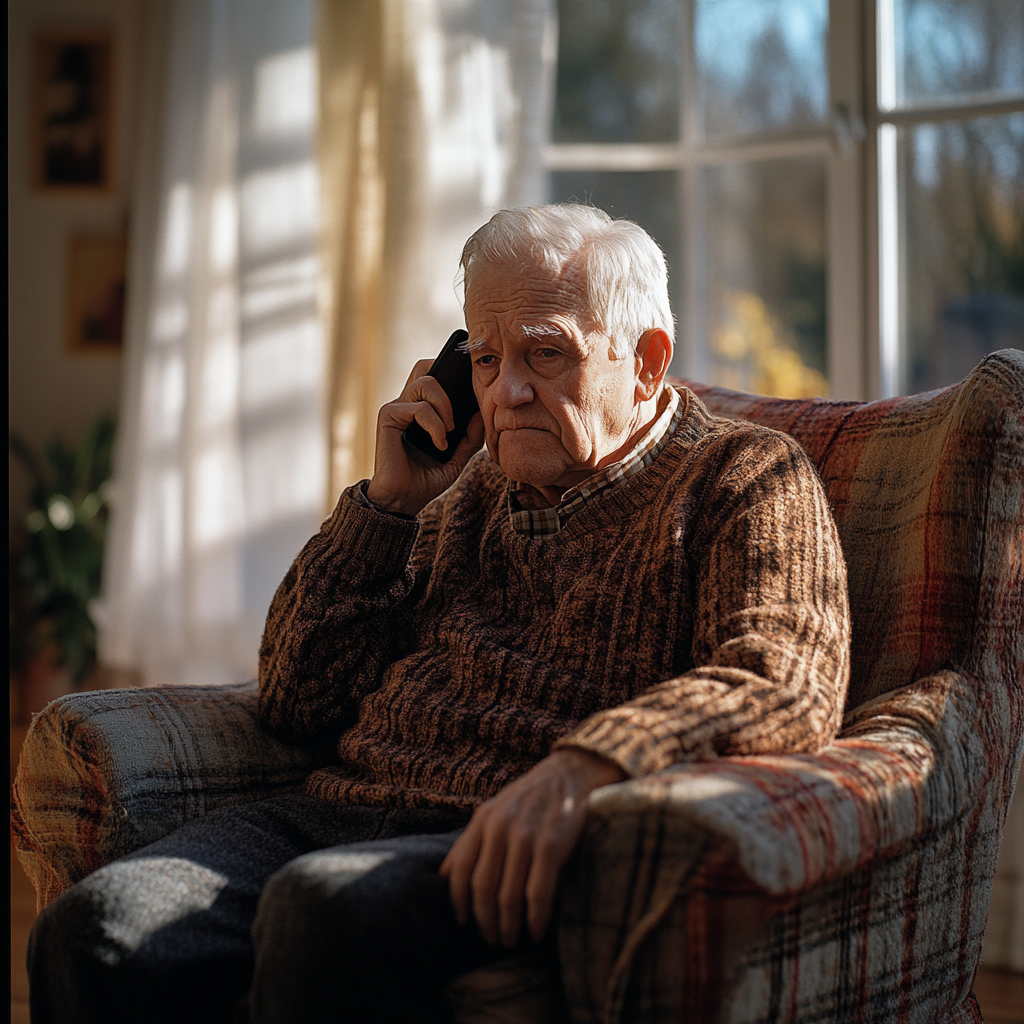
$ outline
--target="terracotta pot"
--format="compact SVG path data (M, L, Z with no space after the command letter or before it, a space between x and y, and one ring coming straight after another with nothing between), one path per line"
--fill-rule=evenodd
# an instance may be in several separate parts
M31 717L41 711L53 700L73 691L72 675L68 668L59 664L56 649L47 649L30 659L26 665L22 677L20 718L24 721L29 721Z

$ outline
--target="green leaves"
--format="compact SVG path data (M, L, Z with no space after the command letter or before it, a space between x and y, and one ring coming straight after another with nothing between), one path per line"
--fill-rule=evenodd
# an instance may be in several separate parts
M12 434L9 449L24 465L32 481L31 509L26 518L26 548L16 570L26 620L20 627L26 641L24 657L52 643L58 645L61 663L71 668L77 686L82 681L95 660L96 631L87 606L99 595L107 516L104 485L110 476L115 425L110 417L102 417L90 429L76 450L55 439L45 445L45 462L39 459L22 438Z

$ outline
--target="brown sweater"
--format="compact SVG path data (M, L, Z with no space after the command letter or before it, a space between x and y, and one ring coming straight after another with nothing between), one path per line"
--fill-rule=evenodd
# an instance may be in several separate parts
M388 515L359 500L355 487L343 494L334 513L296 559L270 607L260 655L260 712L265 725L278 737L297 743L337 742L338 764L314 772L305 787L311 795L358 804L476 806L546 756L554 746L572 745L599 752L635 777L679 762L732 754L814 751L831 741L839 725L848 678L849 626L845 568L835 527L816 473L796 441L766 428L715 418L685 389L686 414L654 464L582 509L555 536L531 541L509 526L506 476L484 452L472 461L452 488L425 509L417 522Z

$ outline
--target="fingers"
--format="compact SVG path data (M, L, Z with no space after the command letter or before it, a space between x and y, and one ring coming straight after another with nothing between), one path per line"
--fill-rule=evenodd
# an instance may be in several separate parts
M381 407L378 414L373 475L367 487L367 496L378 508L406 515L417 515L424 507L452 484L479 446L456 449L452 459L443 464L422 454L403 442L402 433L415 422L425 431L440 451L448 448L447 434L455 428L451 401L435 378L415 374L430 365L421 360L399 398Z
M442 450L447 447L446 433L454 428L454 420L450 400L437 381L429 377L421 377L410 382L397 400L382 407L379 416L379 426L390 428L398 432L404 431L415 420L430 436L435 445Z
M482 935L489 944L501 943L510 948L518 942L523 913L523 897L531 856L529 839L521 833L510 840L508 819L504 811L486 803L478 809L466 830L457 841L441 866L439 874L449 882L450 896L457 919L464 925L474 918Z
M533 846L528 837L514 834L507 843L501 880L496 896L498 936L503 946L511 949L518 943L522 923L524 897L533 854Z
M454 420L451 402L447 394L435 378L427 376L421 376L408 383L404 389L399 399L399 403L413 403L418 400L426 402L435 409L445 425L447 431L454 429Z
M468 827L442 864L441 875L448 879L453 908L461 924L474 917L486 941L512 947L518 943L524 917L533 941L541 942L550 922L559 872L577 844L586 818L586 796L595 788L624 778L622 768L586 752L556 751L477 809Z
M474 817L470 824L452 847L440 868L441 877L448 879L450 897L457 920L464 926L469 923L471 910L470 881L480 848L482 836L479 824Z
M531 939L538 944L545 936L550 921L559 872L562 865L567 858L567 854L561 855L550 841L543 839L535 845L529 875L525 885L526 911L527 926Z
M432 360L428 359L420 359L415 364L405 384L406 388L414 381L427 375L432 365Z
M497 816L492 815L483 828L483 840L470 883L473 913L485 941L493 946L499 941L497 894L506 860L506 832L503 820L494 820Z
M447 438L447 431L452 428L447 427L435 407L426 402L410 403L402 408L411 412L411 418L407 426L414 420L429 434L435 446L440 450L446 449L448 445Z
M473 911L485 940L492 944L499 941L507 948L512 948L518 943L523 922L525 903L526 919L531 938L537 943L543 939L550 919L559 872L574 844L578 829L549 812L542 823L517 817L512 820L492 820L490 829L485 829L483 847L472 878Z
M447 394L436 379L429 376L421 375L408 381L398 401L400 403L410 403L419 400L426 401L436 410L449 431L455 428L451 402ZM418 368L423 361L417 364Z

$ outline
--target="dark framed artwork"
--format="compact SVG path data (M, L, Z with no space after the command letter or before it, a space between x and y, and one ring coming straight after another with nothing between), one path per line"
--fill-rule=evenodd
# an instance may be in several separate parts
M126 282L126 239L124 235L81 235L72 237L69 242L67 289L67 348L74 353L119 353L123 343Z
M113 34L111 30L65 30L47 29L37 31L33 40L31 74L32 82L31 138L32 172L35 188L46 191L103 191L111 188L113 169Z

